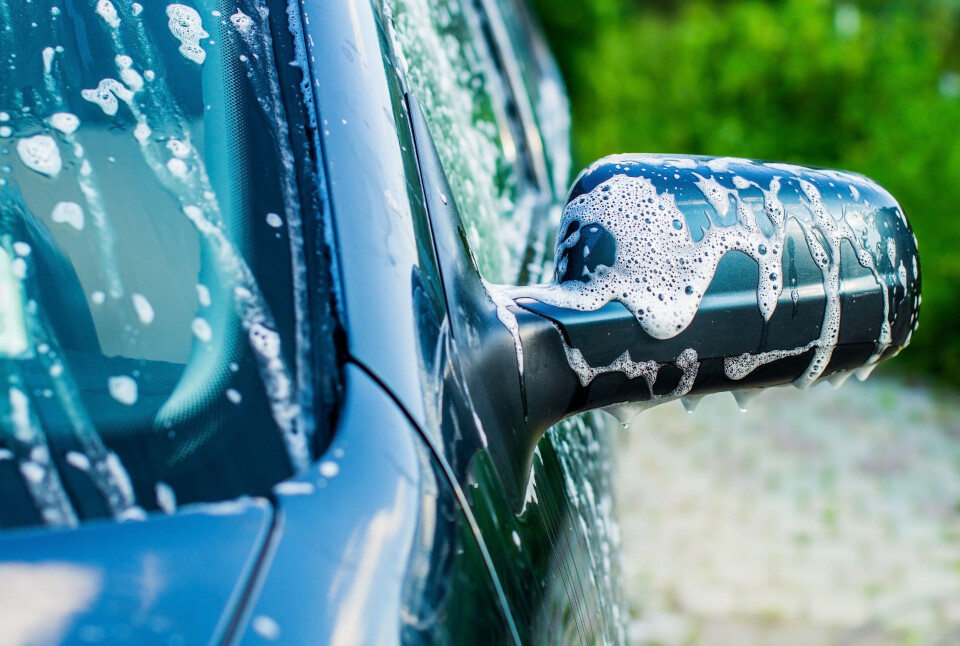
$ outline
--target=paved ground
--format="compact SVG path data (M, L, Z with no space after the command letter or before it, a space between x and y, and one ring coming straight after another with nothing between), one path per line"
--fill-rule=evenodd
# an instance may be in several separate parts
M957 396L874 378L864 385L851 380L838 391L823 385L802 393L792 388L766 391L742 414L729 394L707 397L694 414L687 414L678 402L647 411L619 436L618 492L632 644L667 646L804 646L839 645L900 646L960 644L960 400Z

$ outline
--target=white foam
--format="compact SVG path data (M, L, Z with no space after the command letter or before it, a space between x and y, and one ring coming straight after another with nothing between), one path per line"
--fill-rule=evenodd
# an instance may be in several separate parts
M49 118L49 122L52 127L65 134L72 134L76 131L80 124L79 118L74 114L67 112L58 112L53 114Z
M484 281L484 284L496 308L497 317L512 336L514 343L516 356L518 364L519 373L522 377L524 370L524 360L522 343L519 331L519 324L517 318L510 308L511 306L515 307L516 303L508 296L500 291L494 286Z
M198 64L203 64L206 57L206 52L200 45L200 40L209 37L209 33L203 29L201 17L195 9L183 4L169 4L166 9L168 19L168 26L171 32L180 42L179 52L186 58Z
M157 482L155 486L155 493L158 506L164 513L173 515L176 511L177 507L177 502L175 493L169 484L162 482Z
M68 201L64 201L56 204L53 209L51 215L52 220L56 223L64 223L78 230L82 230L84 226L84 213L82 207L77 203Z
M133 134L135 138L141 146L146 146L149 142L152 132L149 126L144 122L140 122L133 128Z
M880 329L874 353L857 372L858 377L868 375L892 341L889 311L888 285L877 269L873 255L861 246L855 233L845 219L835 219L825 207L818 189L808 181L796 178L806 200L805 207L812 217L812 221L797 220L803 231L811 257L822 272L825 300L825 306L820 336L804 346L792 349L778 350L725 359L725 372L730 379L741 379L758 367L784 357L795 356L814 348L814 354L806 370L793 384L804 389L817 381L827 367L838 342L841 316L840 301L840 269L841 245L845 239L854 246L859 263L873 273L881 293L883 306ZM884 247L891 266L895 263L897 251L895 242L890 237ZM838 172L833 172L837 179L848 182L852 179ZM898 278L906 283L905 270L901 279L898 271Z
M288 482L281 482L274 487L274 491L280 495L310 495L315 491L315 487L311 482L295 481Z
M179 159L185 159L190 156L191 147L187 144L177 139L171 139L167 142L166 146L173 156Z
M253 22L250 17L239 9L235 13L230 16L230 20L236 29L242 33L247 34L251 32L253 28Z
M42 466L32 461L25 461L20 463L19 467L22 475L29 483L38 484L43 480L47 473L47 470Z
M17 151L24 165L36 172L52 177L56 177L62 169L62 159L56 141L48 135L41 134L21 139L17 142Z
M55 49L52 47L46 47L42 50L41 54L43 62L45 74L50 74L52 70L52 66L53 60L55 53Z
M758 227L751 207L737 198L738 223L731 226L715 226L708 229L699 241L693 241L673 195L667 192L659 193L648 178L616 175L585 195L581 195L568 204L559 230L565 231L576 222L581 232L593 225L604 227L615 238L617 249L613 267L600 266L587 282L571 281L545 287L518 288L510 291L512 296L527 296L551 305L588 311L593 311L614 300L621 302L637 319L644 331L655 339L666 339L676 336L690 324L723 256L731 250L741 251L755 260L759 266L758 303L765 320L772 315L782 288L780 277L782 260L783 208L777 197L779 182L774 178L768 188L760 187L766 197L765 208L775 229L771 236L764 235ZM697 185L721 216L727 213L734 191L721 186L713 178L699 177ZM558 271L564 271L563 251L577 243L579 237L575 234L557 244Z
M802 354L818 345L818 339L803 346L786 350L776 350L754 354L745 353L735 357L728 357L724 359L724 367L726 376L731 379L738 380L744 378L757 368L777 360Z
M199 305L206 307L210 306L211 302L211 297L210 292L206 285L201 284L197 284L196 287Z
M582 386L586 386L598 376L605 373L618 372L624 373L630 380L641 376L647 383L648 387L652 388L663 364L653 361L636 362L632 360L628 350L608 365L596 367L591 366L583 356L580 350L564 344L569 365L577 374Z
M209 342L212 338L213 333L210 324L203 318L194 318L191 324L191 329L194 335L202 342Z
M133 405L138 400L138 389L137 382L131 377L124 375L113 376L108 378L108 389L111 396L117 401L126 405Z
M142 294L134 293L131 297L134 308L139 319L145 325L152 323L155 313L150 303Z
M251 625L254 631L262 638L271 641L276 641L281 636L281 629L275 620L268 616L264 615L258 615L252 619Z
M684 397L690 392L699 371L700 363L696 351L692 349L686 349L679 354L673 364L683 372L676 387L670 392L659 395L654 394L652 385L656 379L647 382L650 393L649 399L644 401L623 403L605 407L605 411L615 416L624 427L628 426L637 415L654 406ZM665 364L661 364L657 367L657 371Z
M111 78L103 78L95 89L85 89L81 91L82 98L88 101L98 104L105 114L109 116L115 116L119 106L118 99L128 104L132 101L133 95L133 91L115 79Z
M90 459L85 454L75 451L67 451L65 458L67 463L81 471L89 471L91 466Z
M128 66L122 68L119 72L120 79L134 92L139 92L142 88L144 83L143 78L137 71Z
M280 351L280 338L276 331L274 331L259 323L252 325L248 333L251 344L255 351L267 359L274 359L279 357Z
M188 168L185 162L181 159L174 157L167 161L166 166L172 175L180 179L186 179L188 172Z
M96 7L96 11L109 26L115 29L119 27L120 23L120 19L114 6L110 0L98 0Z
M339 466L337 462L330 460L323 460L320 464L318 468L320 475L326 478L332 478L339 474Z

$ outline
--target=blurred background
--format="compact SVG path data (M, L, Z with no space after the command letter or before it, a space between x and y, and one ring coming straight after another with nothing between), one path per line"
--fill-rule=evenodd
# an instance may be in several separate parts
M899 199L919 239L923 280L920 327L908 349L864 384L850 382L837 392L823 385L802 393L791 389L766 392L743 415L729 396L709 397L692 416L675 403L649 411L620 437L618 489L631 643L655 645L960 644L960 398L960 252L960 0L899 0L848 2L829 0L532 0L564 75L572 104L575 168L615 152L687 153L769 159L853 170L874 178Z

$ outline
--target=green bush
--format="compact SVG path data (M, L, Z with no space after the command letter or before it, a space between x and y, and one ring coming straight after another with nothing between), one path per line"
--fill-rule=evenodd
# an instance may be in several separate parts
M876 179L896 196L913 223L920 247L924 296L919 329L910 347L892 366L920 371L960 386L960 192L960 0L901 0L843 3L821 0L725 0L663 0L632 4L610 0L534 0L567 82L572 102L575 157L580 166L606 154L625 151L691 153L772 159L855 170Z

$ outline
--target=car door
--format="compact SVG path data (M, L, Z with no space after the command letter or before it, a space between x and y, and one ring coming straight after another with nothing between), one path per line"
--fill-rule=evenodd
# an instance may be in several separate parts
M418 153L435 147L444 178L421 168L427 198L447 181L462 222L466 240L485 281L523 283L548 275L552 268L545 258L559 213L569 169L568 124L563 86L523 6L509 2L462 2L458 0L384 0L382 10L393 52L412 99L411 110ZM459 480L507 597L516 624L524 643L623 642L618 559L618 542L610 478L609 433L599 415L579 416L550 430L538 444L520 505L511 499L506 474L485 446L471 454L456 437L464 431L452 420L470 418L453 410L457 405L440 403L437 417L446 459ZM472 340L448 342L446 352L454 355ZM456 385L445 381L444 400L454 402ZM426 127L418 133L416 112L422 110ZM507 430L486 427L486 436ZM436 228L438 214L431 213Z

